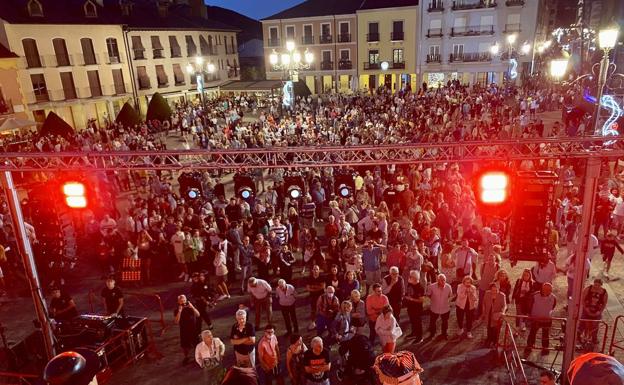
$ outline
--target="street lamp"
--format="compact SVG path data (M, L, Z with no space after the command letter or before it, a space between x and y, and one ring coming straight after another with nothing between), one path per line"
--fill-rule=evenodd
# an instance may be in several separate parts
M515 80L518 74L517 69L518 66L517 57L526 55L531 52L531 45L525 41L520 47L519 52L514 48L516 41L517 43L518 34L515 33L507 35L506 40L508 47L507 52L501 55L502 60L506 54L508 63L507 78L509 80ZM501 48L497 41L490 48L490 53L494 56L498 55L501 50Z
M200 56L196 56L193 62L189 62L186 66L187 74L195 76L197 88L204 110L206 107L206 103L204 93L204 73L213 74L216 72L216 67L213 63L209 63L204 66L204 58Z
M565 74L566 70L567 70L568 60L567 58L563 58L559 59L555 59L550 62L550 73L552 77L558 80L562 78Z
M598 79L597 102L596 110L594 120L594 131L597 131L600 117L602 97L607 78L607 74L610 63L609 60L609 53L616 45L619 33L619 25L615 25L599 31L598 38L599 47L603 50L603 56L600 63L600 70Z
M285 45L286 51L279 53L274 49L269 56L269 62L274 70L281 70L287 74L287 79L294 82L298 81L298 73L300 70L309 69L314 61L314 55L306 49L302 54L297 48L293 40L288 40ZM293 95L288 95L294 99L294 87L293 90ZM286 89L284 92L284 97L286 97ZM286 99L283 99L284 104Z

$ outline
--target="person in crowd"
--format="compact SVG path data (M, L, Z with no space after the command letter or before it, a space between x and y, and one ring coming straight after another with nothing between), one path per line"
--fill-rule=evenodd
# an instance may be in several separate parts
M286 360L286 365L289 377L292 385L301 385L305 383L304 359L304 354L308 349L304 343L300 334L292 334L290 337L290 345L287 351Z
M208 330L201 331L201 342L196 345L195 352L195 361L203 371L204 377L204 384L211 385L220 385L225 369L223 366L223 358L225 354L225 344L217 337L213 337L212 331Z
M465 275L461 284L459 284L457 288L456 307L456 311L457 321L459 329L458 334L461 338L464 336L469 339L473 338L471 331L472 330L474 314L478 304L478 293L476 288L473 283L472 277L469 275ZM466 322L464 326L464 318Z
M581 318L588 321L581 322L579 332L582 336L584 334L588 336L593 344L597 344L599 327L598 321L602 320L603 314L608 302L608 295L607 291L603 286L602 279L596 278L591 285L587 286L583 291L582 296L582 309Z
M607 232L605 239L602 240L600 246L604 265L603 268L602 274L604 278L609 279L609 273L611 266L612 261L615 254L616 248L620 253L624 253L624 249L618 243L613 232Z
M361 300L361 295L359 290L354 290L350 293L351 311L351 324L355 329L357 333L362 333L367 324L366 307L365 302Z
M558 301L552 291L552 284L548 283L544 283L539 292L535 293L532 297L530 317L533 319L531 323L529 334L527 338L527 346L525 349L525 355L529 355L533 347L536 339L537 333L541 328L542 332L542 354L547 355L549 351L550 328L552 324L552 315Z
M385 305L382 310L375 323L375 330L380 339L384 354L385 353L393 353L396 346L396 341L403 333L396 319L393 315L393 308L389 305Z
M427 288L426 295L431 299L430 312L429 332L428 341L434 338L436 334L436 322L439 317L442 321L441 334L438 339L444 340L448 340L448 322L450 314L450 300L453 294L451 286L446 282L446 278L443 274L439 274L435 283L430 284Z
M340 310L334 319L331 325L330 330L330 337L332 342L342 343L353 337L355 329L352 325L351 319L352 305L350 301L344 299L340 306Z
M484 294L483 307L481 314L482 319L486 325L487 329L486 345L494 349L498 343L498 339L503 320L503 316L506 312L507 304L505 295L501 293L496 282L491 282L489 288L489 290Z
M265 280L253 277L249 277L247 291L249 293L252 306L255 308L255 328L260 329L260 321L262 313L266 313L267 319L267 324L272 324L272 289L269 283Z
M351 294L353 290L360 290L360 286L359 282L356 278L356 273L353 271L346 271L344 274L344 278L339 284L339 298L342 300L349 299Z
M339 290L339 286L342 280L342 277L340 277L339 272L338 265L334 264L330 266L330 270L326 277L326 286L332 286L337 291Z
M264 385L272 385L274 380L279 385L284 385L284 380L280 370L280 353L278 341L275 335L275 327L270 324L265 327L263 338L262 336L258 344L258 357L261 368L264 375Z
M306 287L309 294L309 298L311 310L311 323L308 328L308 330L316 329L317 304L319 296L322 296L325 291L326 283L325 279L320 273L320 268L318 265L314 265L311 270L310 276L307 278Z
M215 257L213 261L214 266L218 292L222 294L216 299L219 301L230 297L230 296L227 284L227 278L228 270L226 257L226 253L223 251L217 251Z
M384 277L382 281L382 291L387 297L390 305L394 312L394 316L398 321L400 318L400 314L403 298L406 292L404 280L399 273L399 268L395 266L391 266L389 270L389 274Z
M317 313L316 324L317 336L322 336L324 332L330 328L334 320L340 309L340 304L338 299L335 295L335 290L333 286L327 286L325 290L325 294L321 295L317 300L316 315Z
M539 377L539 385L556 385L556 377L554 373L553 372L544 370L540 372Z
M330 385L329 374L331 367L331 363L329 351L324 348L322 338L317 336L312 339L311 344L311 349L305 351L303 359L306 380L305 385Z
M370 333L369 337L372 345L375 343L376 333L375 326L377 319L386 305L389 305L389 301L387 296L383 294L382 287L378 282L372 285L373 292L366 297L366 314L368 318L369 322L369 329Z
M414 338L413 343L417 344L423 341L422 320L423 308L425 293L424 287L420 284L420 272L416 270L412 270L408 279L405 298L404 297L412 332L406 338Z
M362 250L362 261L366 279L366 289L364 295L368 295L370 288L375 284L381 282L381 267L380 263L381 257L381 247L372 240L368 240Z
M286 335L292 335L294 330L295 335L299 332L296 310L296 291L293 285L287 283L283 278L278 281L278 286L276 290L276 295L278 299L278 303L284 319L287 332Z
M272 255L271 254L271 248L269 243L261 232L256 235L256 240L253 245L255 262L256 262L258 270L258 278L265 280L269 279L269 269L271 262Z
M106 313L107 315L115 317L124 315L124 298L122 290L116 286L116 279L112 276L106 279L106 285L101 292L101 296L104 302Z
M52 318L56 321L68 321L78 316L78 311L75 303L73 299L68 294L64 292L58 287L52 287L52 298L48 308L51 319Z
M236 323L232 326L230 336L230 341L233 346L235 355L235 361L237 366L255 368L255 342L256 344L255 330L252 324L247 322L247 312L240 308L236 313Z
M528 317L531 310L532 295L534 294L534 290L535 284L532 277L531 270L527 268L525 268L522 273L520 278L517 279L514 286L512 297L512 301L516 306L517 321L515 325L520 327L522 331L526 331L527 320L523 317Z
M190 291L193 302L200 313L200 317L198 321L200 324L200 329L202 320L205 321L209 330L213 328L208 308L214 306L213 295L213 291L208 283L204 272L196 272L192 274L192 282Z
M242 274L241 281L241 292L245 293L246 289L246 284L251 276L252 272L252 261L255 255L254 246L250 242L250 236L244 236L240 247L239 256L240 265Z
M293 254L289 249L289 245L287 243L283 243L280 250L279 255L279 259L280 263L279 265L280 277L288 282L292 280L292 273L293 265L295 264L296 260Z
M479 287L478 285L479 293L479 300L478 313L480 317L483 308L482 302L486 291L489 289L489 284L494 281L496 274L500 269L500 263L493 254L485 255L485 259L481 267L480 272Z
M189 354L196 346L199 334L198 319L200 315L199 311L194 306L190 301L188 301L185 295L179 295L177 301L177 306L174 312L174 322L179 325L180 339L180 344L182 348L184 357L182 364L185 365L189 363Z
M556 267L554 262L547 257L540 260L531 270L532 275L534 282L534 290L537 291L542 287L544 283L552 283L556 275Z
M477 253L474 248L470 247L468 238L464 237L461 242L460 246L455 249L452 253L455 262L456 274L456 280L462 279L463 280L465 276L472 276L473 268L476 264L478 254Z
M500 292L504 294L508 303L509 303L512 289L512 287L507 270L501 269L495 273L495 277L493 282L497 284Z

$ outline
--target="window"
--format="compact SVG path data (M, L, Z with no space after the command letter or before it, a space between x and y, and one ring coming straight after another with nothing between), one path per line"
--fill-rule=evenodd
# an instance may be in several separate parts
M45 79L43 74L31 74L31 82L33 87L33 91L35 98L36 102L44 101L49 101L48 91L46 85Z
M206 56L211 54L211 50L209 45L208 44L208 43L204 37L205 36L200 35L199 37L200 43L200 47L201 55L202 55Z
M137 69L137 77L139 85L139 89L143 90L152 88L151 87L149 78L147 74L146 67L144 66L138 66Z
M235 54L237 52L236 45L235 37L233 36L232 35L230 39L231 43L231 46L232 52L230 53Z
M106 39L107 51L108 55L110 64L115 64L120 63L120 58L117 41L116 38L108 38Z
M213 43L213 37L209 35L208 38L208 51L211 52L209 53L214 55L216 54L216 50Z
M455 17L453 26L456 27L465 27L466 25L466 18L456 18Z
M185 83L184 74L180 65L181 64L173 64L173 69L175 84L177 86L186 84Z
M432 56L439 56L440 54L440 46L438 45L433 45L429 47L429 55Z
M29 15L32 17L43 17L43 11L42 6L38 0L30 0L27 6Z
M57 66L61 67L62 66L71 66L65 40L60 38L56 38L52 40L53 44Z
M369 62L370 64L374 64L379 63L379 50L369 50Z
M172 58L176 58L181 57L181 49L177 41L177 40L176 36L169 36L170 53Z
M403 49L393 49L393 63L404 63Z
M286 26L286 38L289 39L294 39L295 37L295 27L293 26Z
M313 44L313 39L314 41L313 34L313 28L311 24L308 24L303 26L303 44Z
M480 19L480 25L483 26L489 26L493 25L493 16L489 15L487 16L481 16Z
M379 24L376 22L372 22L368 24L368 37L367 41L371 42L375 41L379 41Z
M163 65L156 65L155 69L156 69L157 80L159 89L160 88L169 86L168 85L168 78Z
M350 26L349 22L340 22L339 25L339 31L338 42L350 42L351 38L350 37Z
M340 60L343 61L350 61L350 50L348 49L341 49L340 52Z
M87 0L84 5L84 9L85 17L90 17L92 18L97 17L97 8L95 4L90 0Z
M269 35L268 46L273 47L275 47L279 46L279 38L278 27L269 27Z
M60 74L61 82L63 89L65 99L76 99L77 97L75 86L73 78L72 72L61 72Z
M22 44L23 44L24 52L26 59L28 68L38 68L42 67L42 61L38 51L37 45L35 39L23 39Z
M91 97L97 97L102 96L102 92L101 85L98 72L97 70L90 70L92 71L87 71L87 75L89 84L89 88L91 93Z
M139 36L132 36L131 38L132 44L132 48L134 55L134 59L137 60L145 59L144 53L145 49L142 44L141 37Z
M399 41L404 39L404 29L403 31L404 22L402 21L393 21L393 28L391 36L391 40L395 41Z
M186 35L185 37L187 48L187 56L189 57L196 56L197 52L197 48L191 35Z
M116 95L125 94L126 92L125 86L122 69L113 69L112 71L114 86L115 93Z
M153 58L163 58L163 52L164 48L161 43L160 40L159 36L152 36L150 37L153 53Z
M464 53L464 45L462 44L454 44L453 47L453 57L456 58L462 58Z
M331 62L331 51L322 51L322 62Z
M323 43L332 43L331 26L329 23L322 23L321 26L321 31L320 42Z
M431 22L430 23L429 27L430 29L441 28L442 26L442 20L440 19L433 19L429 21Z
M81 41L80 39L83 53L84 65L93 65L97 64L96 57L93 46L92 41L90 38L82 38Z

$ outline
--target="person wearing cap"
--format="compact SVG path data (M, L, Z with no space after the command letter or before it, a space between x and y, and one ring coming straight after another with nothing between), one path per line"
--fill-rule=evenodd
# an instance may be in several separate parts
M72 319L78 316L78 312L74 301L68 294L63 292L59 287L52 287L52 298L50 302L49 308L50 317L57 321L67 321Z
M574 359L571 363L567 373L567 377L569 385L624 385L624 365L615 358L601 353L586 353Z
M254 327L251 323L247 322L247 312L240 308L236 313L236 323L232 326L230 336L230 341L234 349L236 362L236 366L255 368L255 344L256 340Z

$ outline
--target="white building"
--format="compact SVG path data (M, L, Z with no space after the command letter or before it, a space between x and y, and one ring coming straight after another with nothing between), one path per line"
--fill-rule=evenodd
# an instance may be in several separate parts
M509 51L513 50L512 56L518 60L517 72L519 81L523 75L529 74L535 40L537 17L543 0L423 0L421 4L421 30L419 44L419 77L430 86L453 79L458 79L463 83L502 83L505 74L511 67L508 57ZM522 55L522 47L525 42L530 45L530 51ZM508 44L508 38L511 34L516 37L513 45ZM491 47L498 44L498 54L493 55Z

